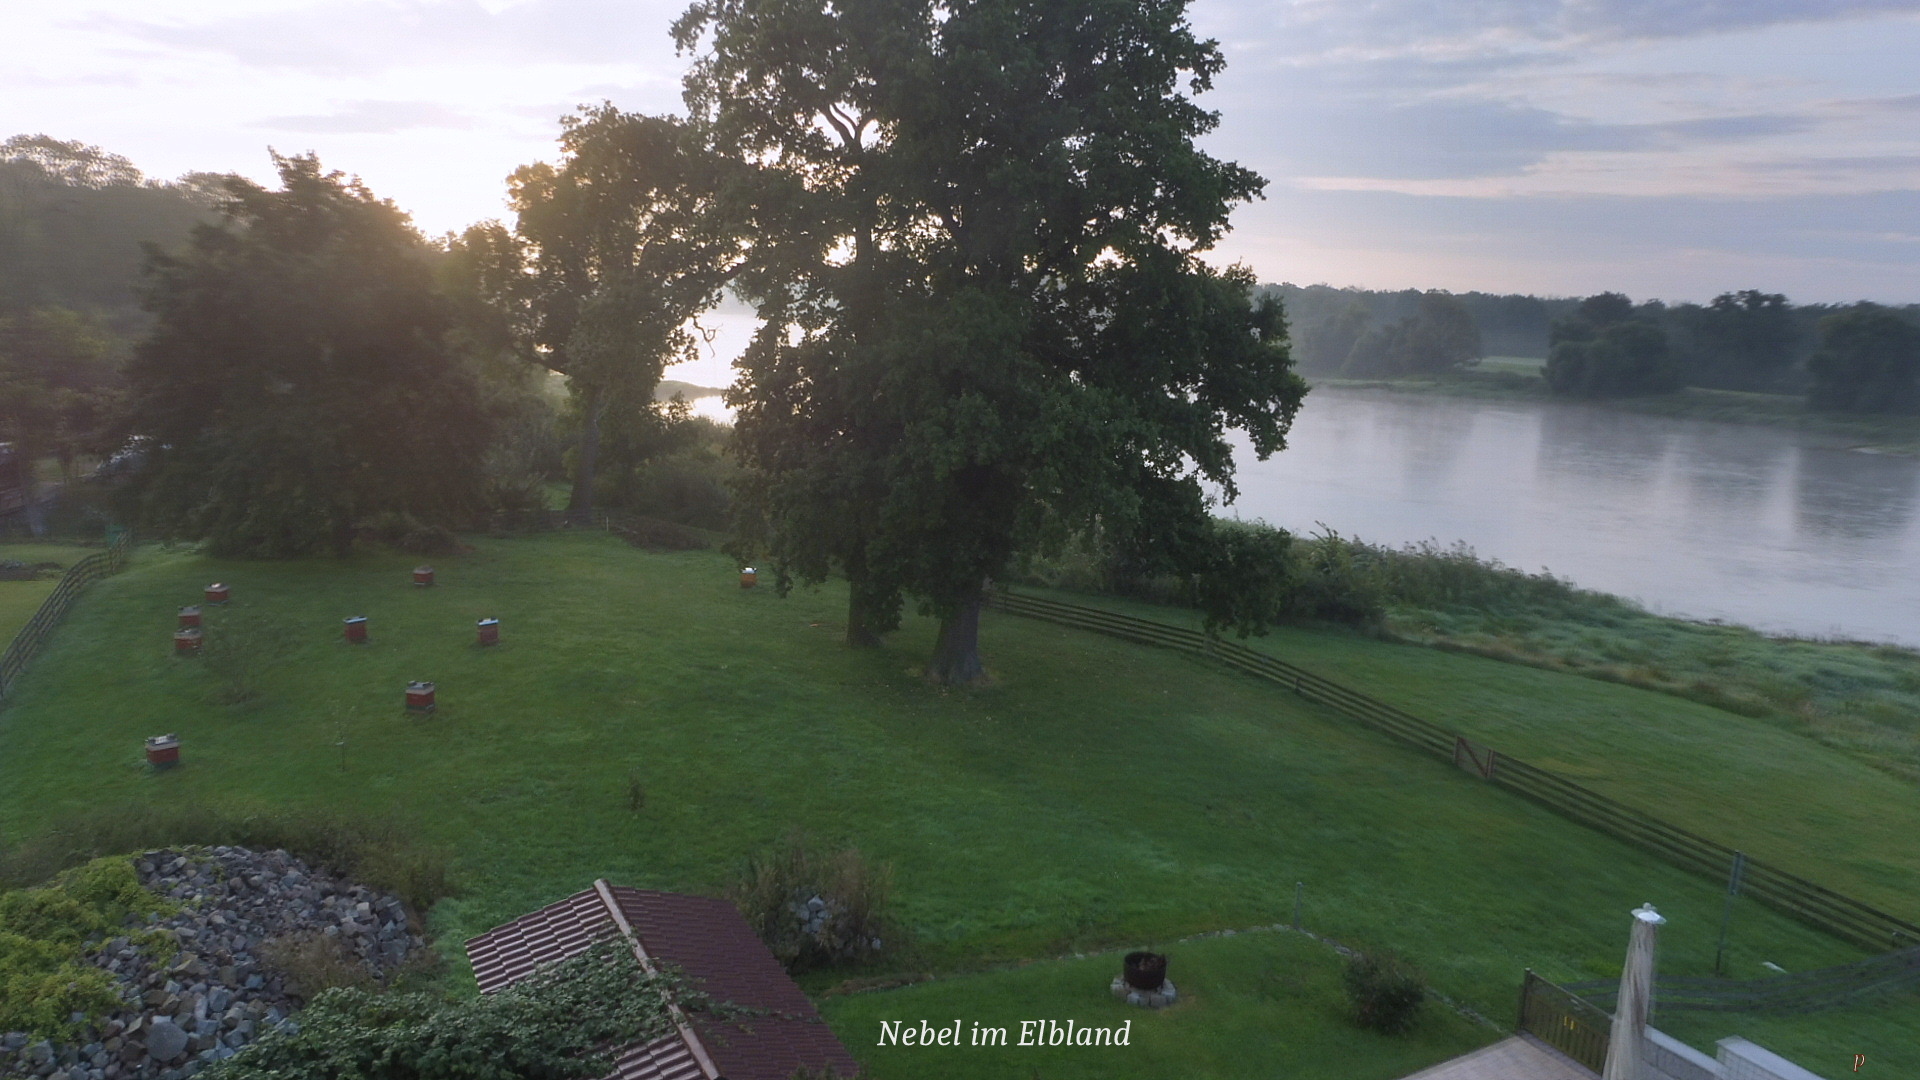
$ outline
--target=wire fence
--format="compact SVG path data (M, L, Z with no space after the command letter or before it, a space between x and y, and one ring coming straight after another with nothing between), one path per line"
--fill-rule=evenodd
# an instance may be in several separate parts
M1651 999L1659 1011L1765 1012L1807 1012L1844 1005L1867 997L1920 984L1920 946L1848 964L1754 980L1742 980L1656 975ZM1603 1009L1612 1010L1617 1002L1618 980L1593 980L1563 984L1563 989Z
M1295 694L1431 754L1451 761L1490 782L1529 798L1570 819L1627 842L1684 869L1726 881L1738 856L1734 849L1668 823L1520 759L1470 741L1466 737L1338 683L1249 648L1190 629L1091 607L998 590L989 600L1000 611L1208 657L1240 671L1291 689ZM1746 856L1739 891L1790 917L1873 952L1902 952L1920 945L1920 926L1853 898Z
M67 569L52 591L0 656L0 700L8 695L15 680L41 648L61 619L76 601L85 587L96 579L118 573L126 564L133 542L131 532L121 532L110 542L105 550L86 556Z

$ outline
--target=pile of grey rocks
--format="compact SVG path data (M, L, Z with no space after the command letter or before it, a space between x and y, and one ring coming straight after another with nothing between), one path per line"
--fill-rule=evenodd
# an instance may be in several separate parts
M317 934L340 941L378 976L388 974L425 946L399 899L315 870L283 851L256 852L236 847L147 851L134 862L143 885L185 906L176 915L141 920L127 935L91 945L85 959L117 976L125 1007L85 1026L73 1043L55 1043L19 1032L0 1034L0 1076L76 1080L185 1080L210 1063L225 1059L267 1031L292 1024L298 1002L285 977L263 965L259 946L276 938ZM130 932L158 931L160 945L140 947Z

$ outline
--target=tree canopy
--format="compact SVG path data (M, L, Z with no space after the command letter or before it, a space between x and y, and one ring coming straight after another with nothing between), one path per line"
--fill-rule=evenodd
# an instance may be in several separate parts
M580 427L570 510L584 513L592 510L602 428L611 409L620 413L628 430L654 416L654 393L667 363L692 355L698 343L685 324L715 303L738 254L713 206L721 182L710 158L696 151L683 124L672 119L625 113L609 105L582 109L563 120L561 163L524 165L509 178L510 201L518 216L512 232L496 224L472 227L455 245L456 255L476 265L483 288L509 318L530 359L568 376Z
M1556 321L1551 334L1553 342L1544 374L1551 390L1558 395L1585 398L1634 396L1674 391L1681 386L1680 373L1670 354L1665 330L1652 320L1641 317L1628 297L1615 293L1601 293L1585 299L1573 314Z
M472 373L448 345L449 311L435 284L433 254L397 208L312 157L275 158L283 189L271 192L238 178L227 182L222 223L200 227L180 254L153 253L147 305L157 322L129 365L133 431L150 439L154 452L140 487L145 518L166 533L206 539L214 553L289 556L329 547L344 552L360 519L389 510L444 522L472 509L487 432Z
M975 628L984 589L1018 551L1078 527L1124 533L1175 530L1207 521L1203 479L1233 490L1228 428L1244 428L1261 457L1280 450L1305 388L1290 366L1280 305L1255 299L1250 271L1213 269L1199 258L1224 232L1229 208L1260 193L1261 179L1194 146L1218 119L1192 102L1223 66L1218 47L1191 34L1182 0L1136 3L1089 0L821 4L819 0L697 2L675 28L682 48L704 47L688 80L688 106L717 155L751 171L729 204L755 240L739 281L764 323L740 364L736 444L757 478L746 494L782 583L844 571L853 585L848 635L857 642L893 625L908 594L943 622L930 677L960 683L981 677Z
M1820 347L1808 364L1812 380L1808 402L1815 407L1862 413L1920 412L1920 327L1879 305L1864 303L1825 317L1820 321Z
M1416 311L1391 324L1379 325L1354 339L1341 373L1362 376L1388 376L1412 374L1432 374L1460 368L1478 359L1482 353L1481 335L1468 309L1456 298L1437 289L1421 294Z

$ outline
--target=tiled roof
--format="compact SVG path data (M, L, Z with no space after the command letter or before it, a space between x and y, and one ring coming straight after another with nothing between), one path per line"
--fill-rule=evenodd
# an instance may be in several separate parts
M769 1013L725 1023L697 1013L680 1033L620 1051L608 1080L787 1080L797 1068L829 1066L851 1076L859 1067L732 904L718 899L603 885L596 886L471 939L466 946L481 990L490 993L521 980L538 967L579 954L598 941L621 935L610 899L648 959L678 967L696 987L715 1000ZM701 1066L703 1057L712 1064L711 1072Z

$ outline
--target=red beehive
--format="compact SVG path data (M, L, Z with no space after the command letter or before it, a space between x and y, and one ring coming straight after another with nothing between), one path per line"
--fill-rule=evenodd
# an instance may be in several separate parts
M214 583L207 586L205 590L205 602L209 604L226 604L230 598L230 587L223 583Z
M488 646L497 644L499 640L499 620L495 618L485 618L477 621L477 640L479 645Z
M757 582L757 573L753 567L746 567L741 570L740 584L741 588L746 589L753 588Z
M416 681L408 684L405 697L406 709L409 713L430 714L436 711L435 694L435 683Z
M197 627L201 626L201 608L197 606L183 606L178 609L179 626L182 628Z
M434 582L434 568L429 565L423 565L415 568L412 572L414 585L422 587L432 586Z
M343 621L345 641L362 645L368 641L368 620L366 616L346 617Z
M197 627L187 627L176 630L173 636L174 646L176 655L193 655L198 653L202 642L202 630Z
M176 735L169 734L160 736L150 737L145 740L145 750L147 761L157 767L165 767L178 764L180 741Z

